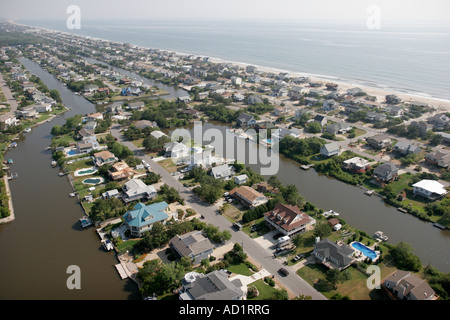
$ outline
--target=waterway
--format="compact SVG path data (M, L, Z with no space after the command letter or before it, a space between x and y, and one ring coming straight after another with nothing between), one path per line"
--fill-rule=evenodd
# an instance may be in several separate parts
M83 215L83 211L75 199L68 196L72 190L66 177L58 177L58 169L51 167L51 151L43 151L51 142L50 129L57 124L64 124L65 119L74 115L91 113L95 111L95 106L83 98L74 94L48 73L35 63L22 57L21 61L30 72L37 75L49 88L58 90L65 105L72 108L65 114L35 128L29 133L23 134L18 142L18 147L8 152L6 157L14 160L11 171L20 174L18 179L10 181L15 217L13 222L0 226L0 299L21 299L25 300L38 299L106 299L110 300L141 299L137 286L130 278L122 281L114 266L118 262L113 253L104 251L94 228L82 230L78 220ZM72 265L79 265L81 273L81 289L68 289L66 283L69 276L66 269Z
M300 168L300 164L277 153L272 159L279 158L279 163L276 175L283 185L294 184L307 201L326 211L331 209L339 213L341 218L347 223L372 235L377 231L383 231L389 238L389 243L396 244L402 241L411 244L415 253L421 260L423 265L431 265L444 272L450 272L450 231L436 228L431 223L422 221L412 215L399 212L396 208L387 204L379 196L368 196L364 194L364 190L329 177L319 174L312 169L306 171ZM194 132L194 125L185 127L196 142L204 145L212 143L218 153L230 158L230 154L260 174L260 169L267 166L258 161L254 162L251 158L257 155L267 153L266 147L259 147L255 143L241 139L235 138L231 144L228 138L225 146L226 150L221 146L220 139L197 139ZM218 130L225 136L226 132L229 127L222 123L214 122L207 122L202 127L203 134L210 129ZM172 130L166 132L171 135ZM258 156L256 159L265 159Z

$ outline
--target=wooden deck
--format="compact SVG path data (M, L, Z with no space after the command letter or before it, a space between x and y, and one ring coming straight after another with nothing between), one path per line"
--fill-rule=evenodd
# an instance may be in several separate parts
M123 267L122 264L118 263L120 264L116 264L115 266L121 278L121 279L125 279L129 277L128 276Z

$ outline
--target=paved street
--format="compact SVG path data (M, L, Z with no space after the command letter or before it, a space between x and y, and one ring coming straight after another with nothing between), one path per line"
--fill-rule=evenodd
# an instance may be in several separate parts
M311 296L313 300L323 300L327 298L324 296L296 274L295 271L283 265L279 259L275 259L270 251L261 246L258 242L252 239L242 231L236 231L232 226L231 222L220 215L215 207L201 201L192 191L185 187L175 178L160 165L149 157L144 155L138 148L129 141L125 141L123 136L121 135L119 126L112 126L111 133L118 141L132 150L139 158L143 159L149 164L154 172L161 175L163 181L168 185L177 189L179 193L192 208L198 213L204 216L206 222L216 226L221 230L228 230L232 235L231 241L241 244L248 255L255 261L258 266L263 268L276 277L276 278L292 296L306 295ZM290 274L285 277L279 274L278 271L281 267L290 270Z

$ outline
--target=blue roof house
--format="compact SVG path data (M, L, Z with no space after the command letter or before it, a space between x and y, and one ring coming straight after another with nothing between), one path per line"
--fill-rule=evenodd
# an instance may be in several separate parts
M125 222L127 227L130 231L132 236L137 237L142 237L145 232L149 231L154 223L159 222L164 223L169 217L168 213L169 207L167 203L164 201L162 202L156 203L148 205L140 202L135 205L133 210L127 212L124 216Z

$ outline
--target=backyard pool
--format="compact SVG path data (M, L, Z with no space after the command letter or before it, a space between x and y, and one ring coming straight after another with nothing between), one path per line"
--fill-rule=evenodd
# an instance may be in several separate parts
M77 155L78 153L76 149L73 149L67 152L67 154L71 156Z
M96 185L103 182L105 180L101 177L98 177L94 178L88 178L82 181L85 184Z
M375 260L377 257L377 253L359 242L353 242L352 245L354 248L362 252L364 255L372 260Z
M84 168L76 170L74 173L75 176L79 176L90 175L98 171L96 169L92 167L93 168Z

